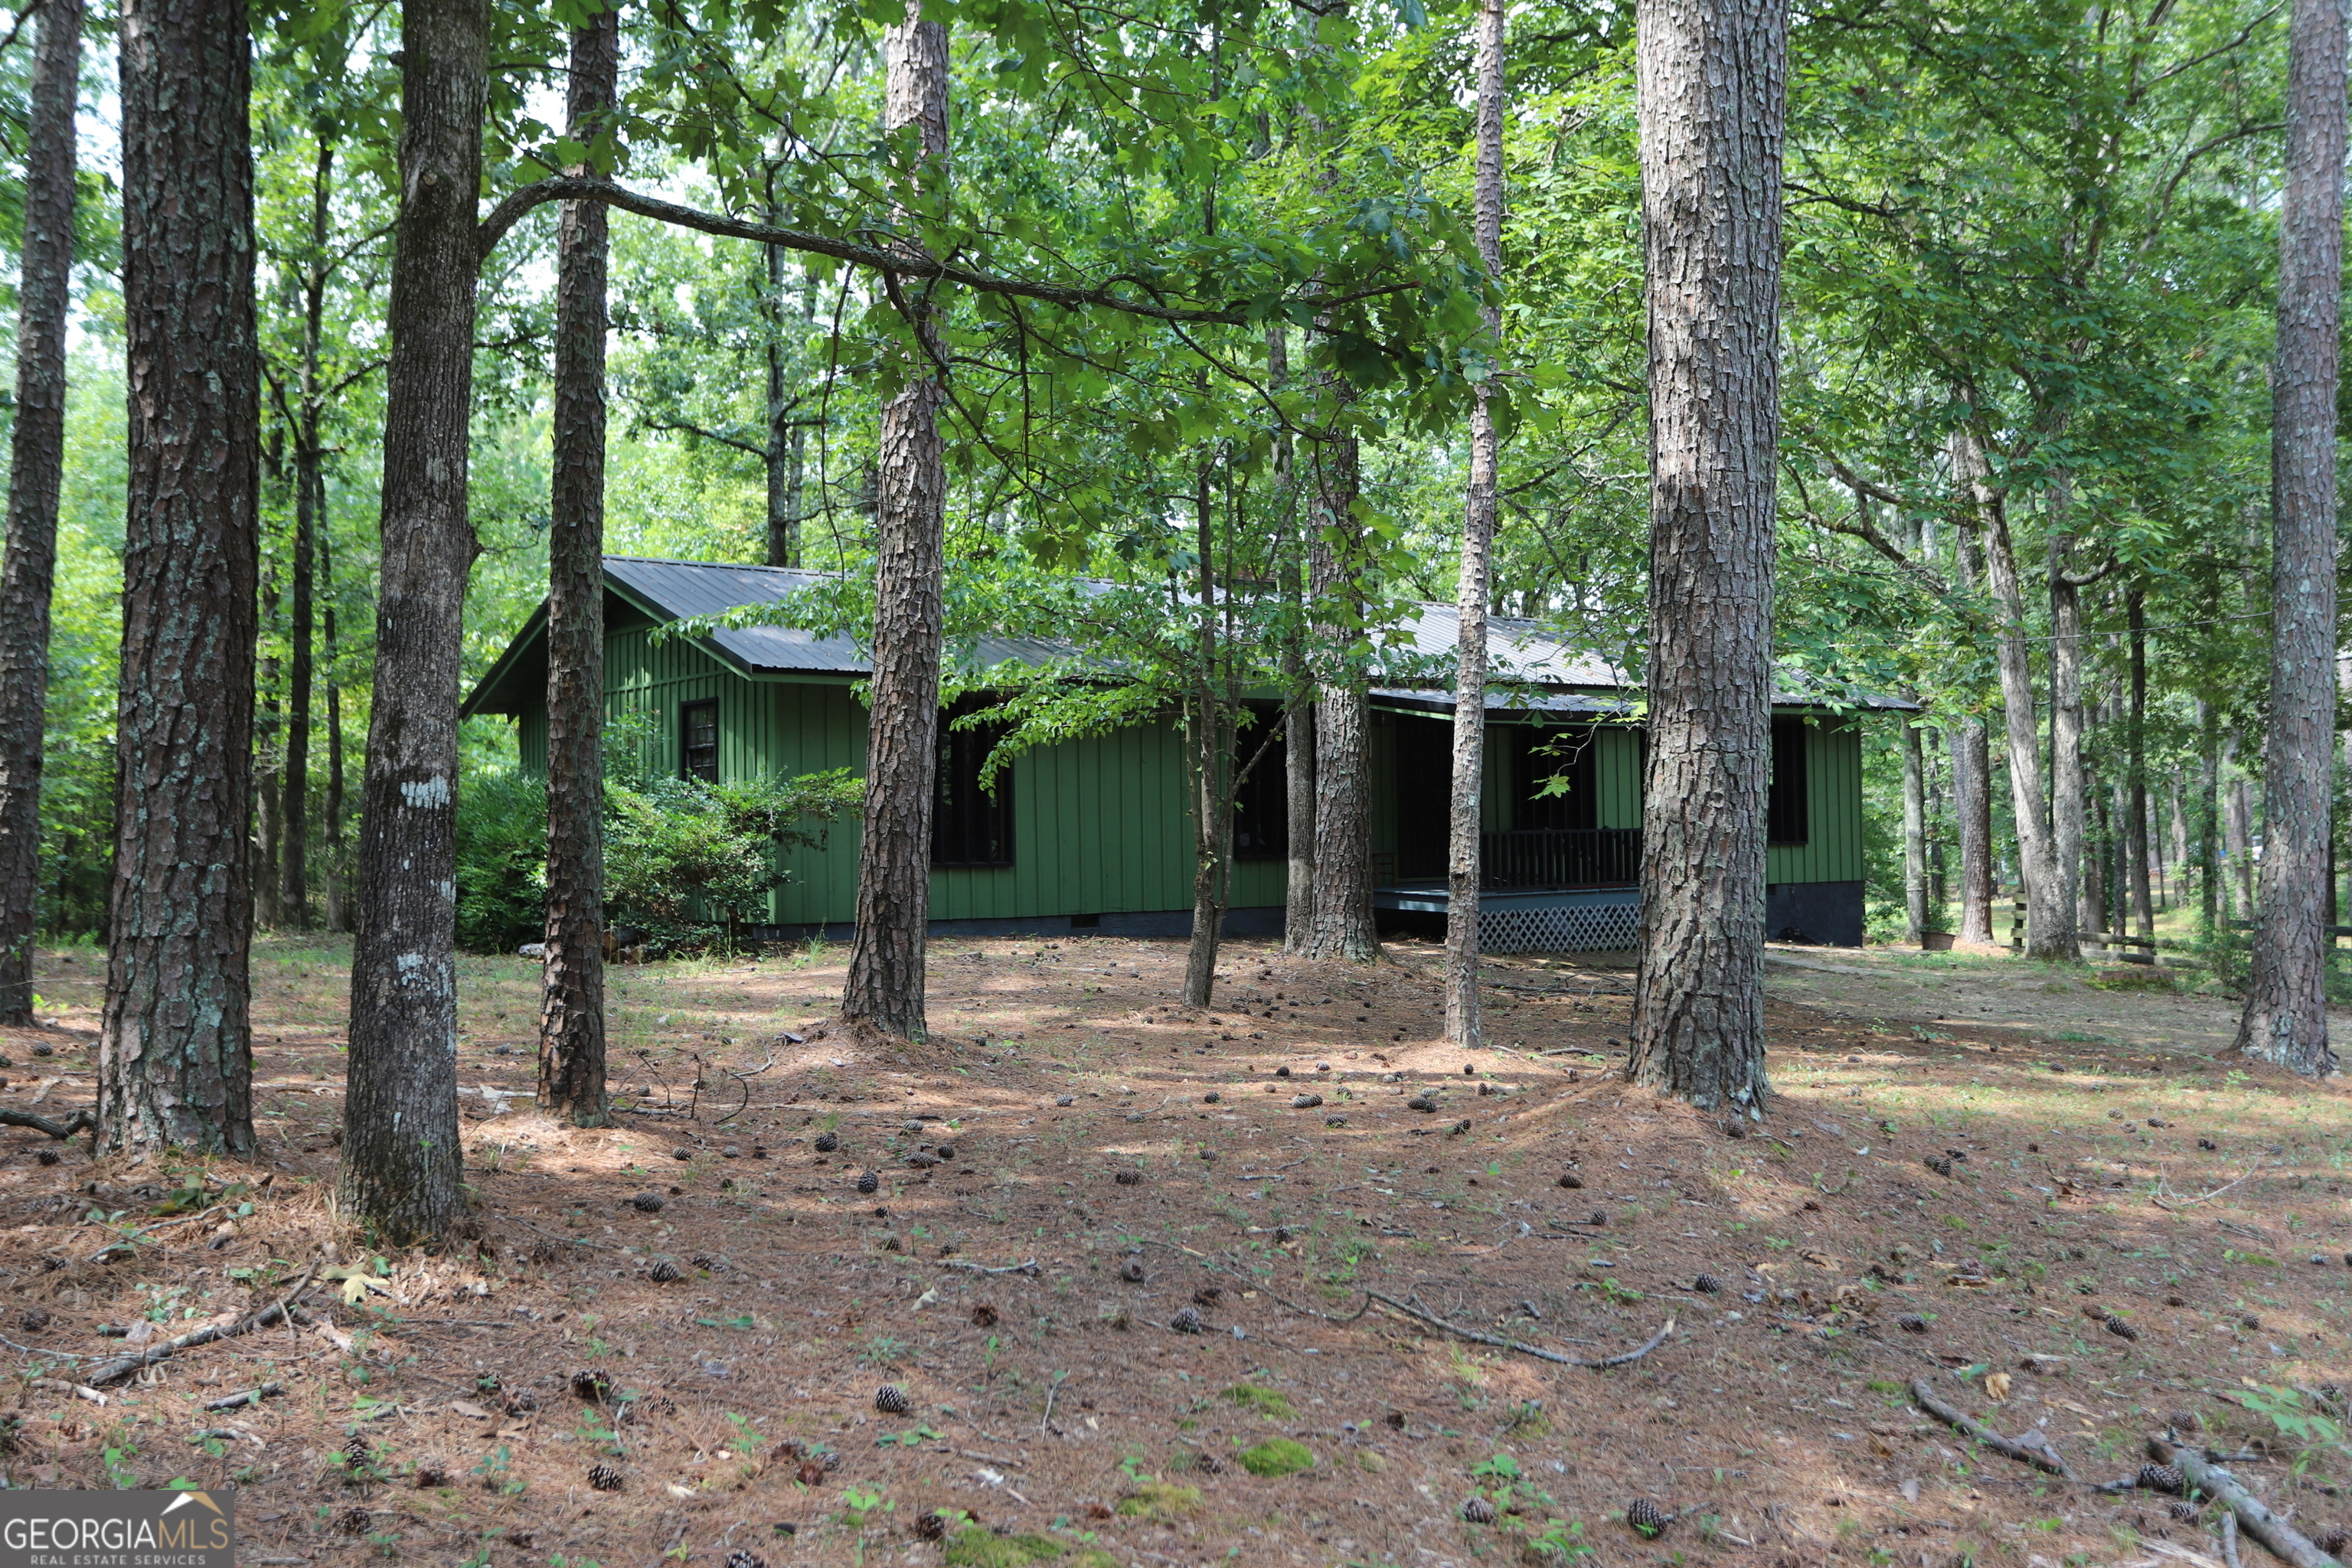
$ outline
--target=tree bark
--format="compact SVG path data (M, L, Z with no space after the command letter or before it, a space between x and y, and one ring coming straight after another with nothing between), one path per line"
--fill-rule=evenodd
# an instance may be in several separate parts
M1360 477L1359 441L1350 435L1316 442L1312 508L1311 595L1327 617L1317 630L1324 653L1316 704L1315 916L1308 957L1361 963L1377 961L1380 947L1372 909L1369 694L1363 651L1360 524L1353 513Z
M1904 815L1905 890L1908 940L1915 945L1923 947L1929 921L1927 790L1924 748L1919 728L1906 721L1903 728L1902 776Z
M244 0L129 0L120 20L128 485L117 737L116 839L95 1142L100 1151L145 1154L168 1144L224 1152L252 1149L248 960L253 909L251 826L259 449L248 26Z
M83 0L47 0L37 17L26 159L15 408L5 543L0 552L0 1026L32 1023L32 963L39 905L39 815L57 528L62 477L66 384L65 336L73 262L77 103Z
M2344 175L2347 141L2347 29L2341 0L2295 0L2291 16L2277 335L2273 371L2271 700L2264 752L2264 842L2248 996L2236 1049L2308 1077L2334 1071L2326 1010L2326 921L2336 658L2336 444Z
M2216 931L2223 917L2221 883L2219 765L2220 752L2215 710L2207 700L2200 697L2196 704L2200 746L2199 806L2197 826L2197 868L2200 917L2205 932Z
M335 143L322 135L315 156L308 259L303 284L304 320L294 452L296 524L292 574L290 642L278 906L282 916L299 930L309 927L308 791L314 684L315 567L320 531L324 527L324 456L320 437L326 392L320 380L325 295L330 270L331 200Z
M1484 769L1486 734L1487 617L1492 549L1498 500L1499 437L1491 407L1491 379L1476 386L1471 414L1470 462L1457 591L1458 639L1449 845L1445 1036L1450 1043L1474 1047L1484 1042L1479 983ZM1504 203L1505 0L1481 0L1478 12L1475 235L1491 287L1500 288L1502 263L1500 238ZM1485 330L1500 350L1500 307L1489 304L1482 312Z
M923 296L908 295L893 280L888 289L912 335L902 385L882 408L876 475L876 595L868 749L856 925L840 1017L855 1031L912 1043L926 1039L925 973L943 610L944 457L937 419L946 394L933 361L936 327ZM920 21L920 0L908 0L907 20L886 29L885 131L917 128L917 161L895 176L904 195L895 216L903 229L912 230L914 193L945 186L949 152L949 37L943 23ZM901 237L899 247L920 248L915 238Z
M766 519L765 563L772 567L798 567L803 563L801 537L805 429L790 416L794 404L789 386L789 365L782 340L787 315L782 296L789 252L781 246L763 247L769 328L765 348L765 488ZM803 272L803 320L810 278ZM767 216L772 225L779 214L772 206Z
M280 837L278 813L282 772L282 714L278 687L280 668L274 652L259 660L258 681L259 702L255 744L253 796L257 824L258 865L251 868L256 920L262 929L274 930L281 923L278 902ZM274 639L278 625L279 592L275 561L265 569L257 642L265 636Z
M2081 684L2081 614L2079 587L2066 573L2068 548L2063 531L2052 543L2048 590L2052 632L2051 677L2051 859L2060 881L2053 897L2069 914L2064 953L2048 951L2055 942L2045 942L2037 956L2078 958L2081 904L2086 840L2084 755L2084 703ZM2051 498L2053 530L2067 528L2071 510L2070 481L2062 474Z
M2235 886L2231 913L2233 919L2252 919L2254 911L2254 868L2251 847L2252 809L2246 776L2232 767L2229 784L2224 821L2224 847ZM2235 737L2225 742L2224 762L2234 762Z
M2147 684L2147 646L2144 589L2136 585L2127 592L2126 605L2129 634L2129 706L2127 717L2124 851L2128 898L2137 937L2154 939L2154 912L2149 883L2146 733Z
M1988 945L1993 942L1991 911L1995 879L1990 816L1990 761L1987 728L1981 717L1969 713L1949 729L1955 814L1960 854L1960 916L1958 942ZM1986 575L1979 526L1965 525L1954 529L1955 584L1971 596L1981 589ZM1965 435L1956 432L1950 447L1957 479L1970 512L1974 507Z
M1649 742L1645 781L1639 962L1627 1077L1701 1106L1760 1116L1766 1089L1762 976L1767 782L1769 778L1782 148L1788 12L1777 0L1641 0L1637 18L1637 66L1649 353L1651 501L1648 669Z
M369 1223L392 1246L425 1243L444 1237L462 1208L456 1068L454 837L464 592L477 542L468 516L467 463L478 246L475 226L488 69L488 24L484 0L409 0L403 12L401 198L391 279L376 651L358 846L345 1137L338 1194L344 1215Z
M539 1049L539 1100L542 1110L582 1127L609 1126L612 1120L606 1099L602 739L604 618L603 574L604 498L608 209L595 202L564 203L560 217L548 614L547 890ZM583 145L593 142L617 102L618 11L607 9L571 34L567 135Z
M2022 593L2003 500L1990 485L1982 453L1971 432L1956 432L1953 453L1964 465L1964 478L1978 514L1988 582L1996 615L1996 652L2004 711L2010 779L2028 920L2026 955L2053 961L2078 962L2072 889L2059 868L2042 787L2034 693Z
M1276 432L1274 457L1276 480L1287 520L1280 563L1282 591L1291 610L1280 659L1288 705L1285 725L1286 876L1283 952L1287 955L1302 955L1312 948L1315 889L1316 728L1306 642L1305 530L1294 526L1300 511L1293 441L1286 428ZM1280 324L1267 329L1268 380L1278 390L1288 384L1287 327Z
M1191 767L1193 799L1194 857L1193 907L1181 1000L1188 1007L1205 1008L1212 1004L1224 906L1224 889L1232 854L1234 744L1231 706L1220 700L1213 487L1213 459L1205 450L1199 460L1196 486L1196 672L1188 730L1193 752Z
M320 578L325 604L322 620L326 668L325 689L328 742L328 768L322 804L324 860L322 879L327 931L341 935L349 931L343 847L345 800L345 762L341 717L338 635L330 542L322 530L320 539Z

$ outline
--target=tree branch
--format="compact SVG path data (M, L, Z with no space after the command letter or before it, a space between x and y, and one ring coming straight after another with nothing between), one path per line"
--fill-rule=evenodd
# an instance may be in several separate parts
M642 195L595 176L563 176L539 181L514 191L499 203L478 226L480 253L485 258L520 216L539 205L564 200L591 200L690 230L833 258L891 277L915 277L957 285L979 293L1033 300L1071 310L1103 308L1162 321L1247 326L1257 319L1240 303L1219 309L1172 308L1113 295L1108 288L1040 283L996 276L940 262L911 249L901 251L818 234L782 228L709 213ZM1421 287L1417 282L1400 282L1339 295L1310 297L1295 302L1316 311Z

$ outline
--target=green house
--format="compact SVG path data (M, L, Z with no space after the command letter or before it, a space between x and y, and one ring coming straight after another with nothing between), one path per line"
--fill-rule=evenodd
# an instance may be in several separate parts
M935 932L1181 935L1191 923L1191 837L1181 731L1173 718L1020 753L986 793L978 784L988 737L943 728L930 901ZM1642 732L1622 718L1636 691L1617 672L1520 621L1496 619L1490 646L1495 668L1513 683L1492 695L1481 931L1491 952L1609 948L1630 944L1637 918ZM866 716L853 689L869 672L853 639L769 626L656 637L663 623L782 599L815 580L810 573L755 566L608 556L605 565L607 713L653 749L647 765L710 779L864 767ZM1768 856L1767 931L1775 938L1859 946L1864 930L1862 756L1855 706L1776 700ZM1440 930L1444 917L1451 697L1444 689L1376 688L1372 735L1377 906L1395 927ZM1227 931L1240 934L1279 933L1286 902L1285 781L1278 742L1242 792ZM846 936L856 903L856 827L838 826L824 848L791 851L786 881L771 895L767 937ZM546 740L544 607L527 623L468 698L466 712L514 718L525 770L544 773ZM1417 650L1441 655L1456 646L1454 611L1431 605L1402 629ZM987 639L972 652L982 668L1068 651L1015 639Z

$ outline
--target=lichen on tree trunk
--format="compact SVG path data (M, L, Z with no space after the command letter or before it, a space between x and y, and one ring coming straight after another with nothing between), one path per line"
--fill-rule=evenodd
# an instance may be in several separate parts
M467 463L478 246L475 218L488 62L485 0L409 0L403 12L401 200L391 280L376 658L358 846L345 1134L337 1196L346 1215L372 1224L385 1241L404 1246L442 1238L460 1212L455 983L455 815L464 595L477 542L468 516Z
M1637 68L1648 312L1651 480L1647 764L1643 805L1640 945L1628 1078L1707 1108L1760 1114L1765 1089L1762 989L1766 803L1769 760L1778 317L1787 12L1776 0L1641 0L1637 24Z
M248 29L243 0L130 0L120 16L128 475L117 729L115 867L100 1051L97 1147L145 1152L167 1145L238 1152L253 1148L248 956L253 910L251 822L259 447Z

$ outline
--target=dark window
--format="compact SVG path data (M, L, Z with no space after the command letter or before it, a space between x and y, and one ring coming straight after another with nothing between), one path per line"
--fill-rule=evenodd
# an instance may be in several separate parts
M719 782L719 703L714 700L685 703L680 710L681 769L684 776L711 783Z
M1597 792L1594 763L1595 734L1590 727L1557 727L1519 723L1507 728L1518 804L1515 826L1523 829L1591 830L1597 827ZM1556 779L1565 785L1563 793L1546 793Z
M1234 794L1234 852L1236 860L1278 860L1287 856L1287 788L1286 739L1278 709L1258 711L1257 722L1238 732L1234 766L1249 770L1237 784Z
M1771 722L1771 759L1767 806L1768 843L1802 845L1810 840L1810 804L1807 773L1808 723L1801 717L1774 717Z
M985 697L966 697L941 714L938 745L938 764L931 863L942 867L995 867L1013 864L1011 767L1000 767L989 790L981 786L981 773L992 750L1006 732L1003 725L959 726L955 721L990 704Z

